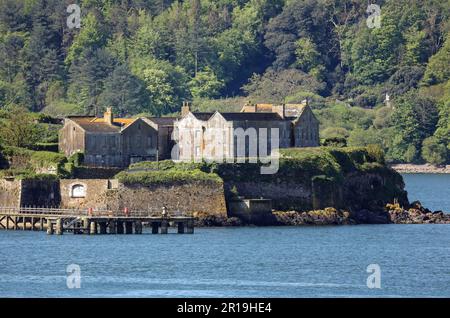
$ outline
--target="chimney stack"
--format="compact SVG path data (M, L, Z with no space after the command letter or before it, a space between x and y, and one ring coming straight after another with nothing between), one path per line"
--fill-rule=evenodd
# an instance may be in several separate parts
M104 122L110 125L113 125L113 115L112 108L107 106L106 111L104 114Z
M190 107L189 102L183 102L183 107L182 105L181 113L182 117L183 117L189 113L190 111Z
M277 113L278 113L280 117L284 119L286 116L286 106L283 102L283 104L277 105L272 105L272 112Z

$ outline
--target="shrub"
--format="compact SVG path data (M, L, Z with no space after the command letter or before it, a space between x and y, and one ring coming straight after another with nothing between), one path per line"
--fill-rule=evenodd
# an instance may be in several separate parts
M217 175L213 174L209 174L196 169L189 171L183 171L175 169L170 169L168 170L155 171L135 172L131 172L123 171L116 175L116 177L121 183L133 185L134 184L144 185L161 184L182 183L186 183L202 181L215 182L220 183L223 181Z
M347 146L347 142L346 138L340 137L334 137L330 138L327 138L322 141L322 145L326 147L345 147Z
M36 151L43 151L54 152L58 152L58 143L37 143L30 148Z
M422 156L424 160L431 164L436 165L441 165L445 163L447 159L447 149L445 145L438 142L438 140L434 137L430 137L423 140L422 151Z
M84 153L80 152L77 152L68 158L68 162L72 164L73 164L74 167L79 167L83 164L84 160Z
M379 144L369 144L366 148L370 160L374 162L377 162L381 164L385 164L385 154L382 148Z

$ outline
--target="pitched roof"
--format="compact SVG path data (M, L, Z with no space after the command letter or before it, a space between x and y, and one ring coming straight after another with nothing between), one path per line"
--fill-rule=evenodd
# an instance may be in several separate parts
M277 113L268 113L264 112L258 113L244 112L241 112L237 113L219 113L228 121L246 121L244 120L253 121L279 121L283 120L279 114Z
M146 118L158 125L165 126L173 126L175 121L176 120L179 118L175 117L148 117Z
M70 116L68 118L76 123L87 132L109 133L113 133L120 132L122 128L132 123L135 119L129 119L115 118L112 125L107 124L102 118L98 118L91 116Z
M307 104L286 104L285 107L285 116L288 117L299 117L304 111L308 106Z
M199 120L206 121L210 119L214 113L200 112L190 112Z
M114 118L113 121L114 124L122 125L122 126L131 124L133 122L137 119L134 118ZM92 121L95 123L104 123L104 118L95 118L96 119Z

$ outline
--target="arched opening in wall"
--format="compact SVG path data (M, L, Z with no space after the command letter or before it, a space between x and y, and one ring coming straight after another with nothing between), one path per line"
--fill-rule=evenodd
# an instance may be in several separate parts
M71 187L71 197L74 198L82 198L86 197L86 188L84 185L78 184L76 184Z

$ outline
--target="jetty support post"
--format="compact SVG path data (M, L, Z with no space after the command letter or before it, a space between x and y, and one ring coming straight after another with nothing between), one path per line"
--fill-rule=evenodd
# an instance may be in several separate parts
M185 230L185 222L178 222L178 234L184 234Z
M54 234L53 224L52 223L51 219L47 219L47 234L51 235Z
M166 220L162 220L161 223L161 234L168 234L168 232L169 222Z
M97 234L97 222L92 220L91 219L90 226L90 232L89 230L90 235L94 235Z
M159 226L158 222L153 222L151 223L152 229L152 234L158 234L159 230Z
M116 221L117 229L117 234L124 234L124 226L123 221L118 220Z
M133 228L133 222L129 221L126 221L125 224L125 234L132 234L133 230L132 232Z
M44 231L44 218L41 217L39 221L40 225L39 223L39 227L40 231Z
M106 234L107 232L107 223L103 221L102 222L98 222L99 228L99 234Z
M59 217L56 221L56 229L55 234L58 235L62 235L63 233L63 220L60 218Z
M135 234L142 234L142 227L143 229L142 222L138 220L136 221L135 222L134 226L135 230Z
M110 219L109 222L108 226L109 232L109 234L116 234L116 222L114 220Z
M188 220L186 223L186 228L187 226L186 233L189 234L193 234L194 232L194 221L192 220Z

